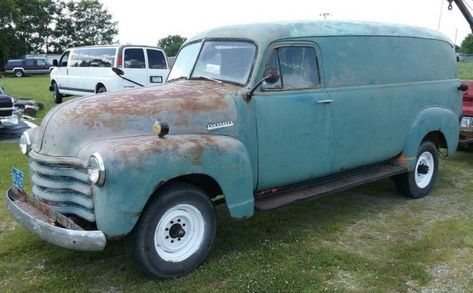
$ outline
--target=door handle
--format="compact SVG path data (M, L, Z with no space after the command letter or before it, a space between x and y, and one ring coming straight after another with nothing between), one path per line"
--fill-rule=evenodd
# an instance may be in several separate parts
M333 100L331 99L327 99L325 100L321 100L317 101L317 103L322 104L329 104L333 102Z

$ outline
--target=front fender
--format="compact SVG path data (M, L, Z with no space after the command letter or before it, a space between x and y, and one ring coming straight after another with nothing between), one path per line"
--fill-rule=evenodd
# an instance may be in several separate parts
M94 186L94 199L97 228L101 230L109 237L118 237L128 234L133 228L150 197L159 185L167 181L180 176L194 174L204 174L213 178L220 186L224 194L231 217L241 218L251 216L254 211L252 172L249 156L245 147L240 141L228 136L196 135L169 135L163 138L153 135L136 137L115 139L96 142L83 147L78 157L86 158L94 152L99 152L104 159L106 172L106 179L103 187Z
M412 170L415 166L417 154L420 144L427 134L431 132L438 131L443 134L447 144L448 154L452 154L457 148L459 136L459 118L456 113L449 109L441 107L428 107L430 108L423 109L417 116L412 124L407 137L403 152L403 154L407 159L408 168Z

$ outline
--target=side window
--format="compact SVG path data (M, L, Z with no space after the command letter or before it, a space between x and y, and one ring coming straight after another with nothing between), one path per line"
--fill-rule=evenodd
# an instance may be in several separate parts
M61 57L58 63L58 65L63 67L67 67L68 63L69 56L70 52L68 51L66 51Z
M148 65L150 69L167 69L166 61L164 55L161 51L149 49L147 49Z
M37 61L37 65L40 66L46 66L46 64L45 60L39 59Z
M79 50L75 50L71 53L71 57L69 62L69 66L72 67L80 67L86 65L83 63L87 62L86 57L86 51L85 49L81 49Z
M145 68L145 61L143 49L136 49L133 48L129 49L125 49L124 66L126 68Z
M90 49L88 53L89 63L88 61L88 66L91 67L112 67L115 61L116 48L96 48L94 49Z
M26 59L25 66L28 67L34 67L35 65L35 60L33 59Z
M263 89L283 89L287 90L315 88L319 87L320 83L316 52L314 47L298 46L292 47L281 47L274 50L266 67L273 67L279 70L281 76L279 84L267 85L269 84L263 84Z

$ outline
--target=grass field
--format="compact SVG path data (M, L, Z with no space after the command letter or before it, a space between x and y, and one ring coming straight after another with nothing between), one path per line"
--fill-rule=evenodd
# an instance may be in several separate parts
M473 152L458 152L451 157L441 159L439 179L431 195L420 200L412 200L399 196L390 180L385 180L339 193L332 196L268 213L259 213L246 221L231 220L223 208L219 208L216 242L207 260L196 271L182 278L163 281L151 279L141 273L124 253L123 241L110 242L103 252L81 252L62 249L44 242L15 223L8 214L4 204L0 205L0 291L194 291L198 292L217 291L403 291L411 292L424 291L454 292L471 291L473 284ZM0 79L7 92L19 96L29 96L42 101L48 110L52 106L47 77L30 77L21 79ZM3 194L10 184L10 170L13 165L27 171L26 158L19 153L16 143L0 143L0 190ZM460 79L473 79L473 64L462 63L459 67ZM45 109L39 116L44 117Z

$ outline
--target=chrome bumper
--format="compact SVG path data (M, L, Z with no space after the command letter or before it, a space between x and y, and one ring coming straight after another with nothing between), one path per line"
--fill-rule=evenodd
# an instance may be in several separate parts
M13 187L11 187L7 192L5 200L10 214L25 228L42 239L48 242L58 246L70 249L88 251L96 251L103 250L106 244L106 239L104 233L98 230L92 231L88 231L84 230L67 217L57 212L46 204Z
M19 121L18 116L14 115L8 117L4 117L0 118L0 124L4 125L5 126L11 126L18 125L19 123Z

